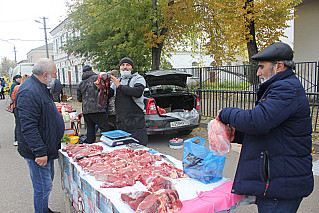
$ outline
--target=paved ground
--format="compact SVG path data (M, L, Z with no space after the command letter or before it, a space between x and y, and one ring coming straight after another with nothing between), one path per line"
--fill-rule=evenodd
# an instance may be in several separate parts
M18 153L16 147L13 146L13 137L14 119L13 114L7 112L3 109L10 103L6 100L0 100L0 116L1 120L0 125L0 133L1 137L0 142L0 160L1 164L0 169L0 212L7 213L29 213L33 212L33 200L32 196L33 192L32 185L29 174L27 165L25 161ZM53 185L53 189L51 193L49 205L52 209L57 210L61 212L65 212L64 193L61 188L60 171L56 160L55 169L55 179ZM173 150L168 147L168 140L177 136L173 134L171 135L153 135L149 136L149 147L158 150L163 153L168 154L176 158L181 160L183 154L182 150ZM308 197L304 199L299 209L298 213L319 212L319 177L315 175L315 188L312 194ZM227 156L226 164L224 170L224 176L233 180L236 169L240 150L240 145L233 145L232 150ZM234 212L239 213L250 213L257 212L257 209L255 205L238 207ZM206 139L207 137L207 132L205 128L198 128L193 131L189 137L201 136ZM80 110L80 104L76 102L70 102L68 103L79 110ZM318 157L315 153L314 158L314 162L319 162ZM81 129L81 133L85 133L85 129ZM317 168L317 173L318 175L319 168Z

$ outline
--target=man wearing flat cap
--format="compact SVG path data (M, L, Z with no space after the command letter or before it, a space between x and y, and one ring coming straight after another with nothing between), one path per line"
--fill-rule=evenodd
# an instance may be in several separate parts
M132 59L125 57L120 60L120 78L111 75L111 80L112 82L110 94L115 94L116 127L121 130L131 133L133 138L137 139L141 145L147 145L148 139L146 128L144 110L145 112L144 99L144 90L146 86L146 82L143 76L139 75L138 72L134 71L134 65Z
M82 110L83 116L87 126L87 138L85 142L90 143L95 143L96 138L95 131L95 127L97 124L102 132L109 131L108 121L106 112L106 108L102 108L97 104L98 96L98 88L94 84L98 77L98 74L94 73L92 67L89 65L84 65L82 69L83 72L82 76L82 80L79 84L77 88L77 100L82 103Z
M251 58L258 63L257 77L258 75L262 83L257 91L257 100L254 109L245 110L232 107L222 109L217 117L222 123L230 125L232 130L231 137L234 143L241 143L242 147L237 169L232 190L234 194L256 196L258 210L260 213L267 212L278 213L287 212L292 213L297 211L303 198L307 196L312 192L314 184L312 169L312 158L311 154L312 142L311 138L312 128L309 103L304 89L300 82L293 71L294 66L293 57L293 52L289 45L281 42L276 42L261 51Z

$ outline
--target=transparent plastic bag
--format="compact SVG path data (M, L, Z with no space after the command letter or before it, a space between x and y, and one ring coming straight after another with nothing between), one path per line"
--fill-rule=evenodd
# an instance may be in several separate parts
M193 108L191 111L184 110L183 112L174 112L166 113L166 115L176 118L177 118L184 121L189 121L193 123L198 123L199 119L199 114L196 109Z
M231 132L231 128L219 121L215 119L211 120L208 124L208 131L209 149L213 151L215 155L221 156L225 156L226 154L230 152L231 148L230 138Z

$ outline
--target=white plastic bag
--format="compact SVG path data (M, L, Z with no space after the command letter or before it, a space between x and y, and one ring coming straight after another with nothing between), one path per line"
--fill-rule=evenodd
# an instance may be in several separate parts
M230 139L231 131L230 127L227 126L220 121L219 121L215 119L211 120L208 124L208 134L209 146L210 150L212 150L215 155L221 156L225 156L231 149Z

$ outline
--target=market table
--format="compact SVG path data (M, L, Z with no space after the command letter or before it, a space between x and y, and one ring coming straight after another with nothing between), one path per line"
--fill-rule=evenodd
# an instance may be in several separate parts
M142 190L146 190L146 187L141 182L137 181L135 185L121 188L99 188L104 183L96 180L95 177L85 173L79 165L70 158L68 156L66 152L59 150L59 163L61 170L62 187L67 196L66 199L67 212L70 212L69 206L73 205L77 212L104 212L102 213L110 212L131 213L135 212L130 206L124 203L121 199L121 193ZM197 197L200 192L208 192L225 183L229 182L230 180L226 178L222 178L219 182L209 184L205 184L191 178L180 178L176 179L172 179L173 184L178 192L180 200L183 202ZM127 148L125 145L114 147L110 147L101 142L95 144L103 146L103 151L113 151L117 149ZM177 168L182 169L182 162L168 155L165 155L173 162L174 162ZM236 208L237 204L221 212L229 212Z

